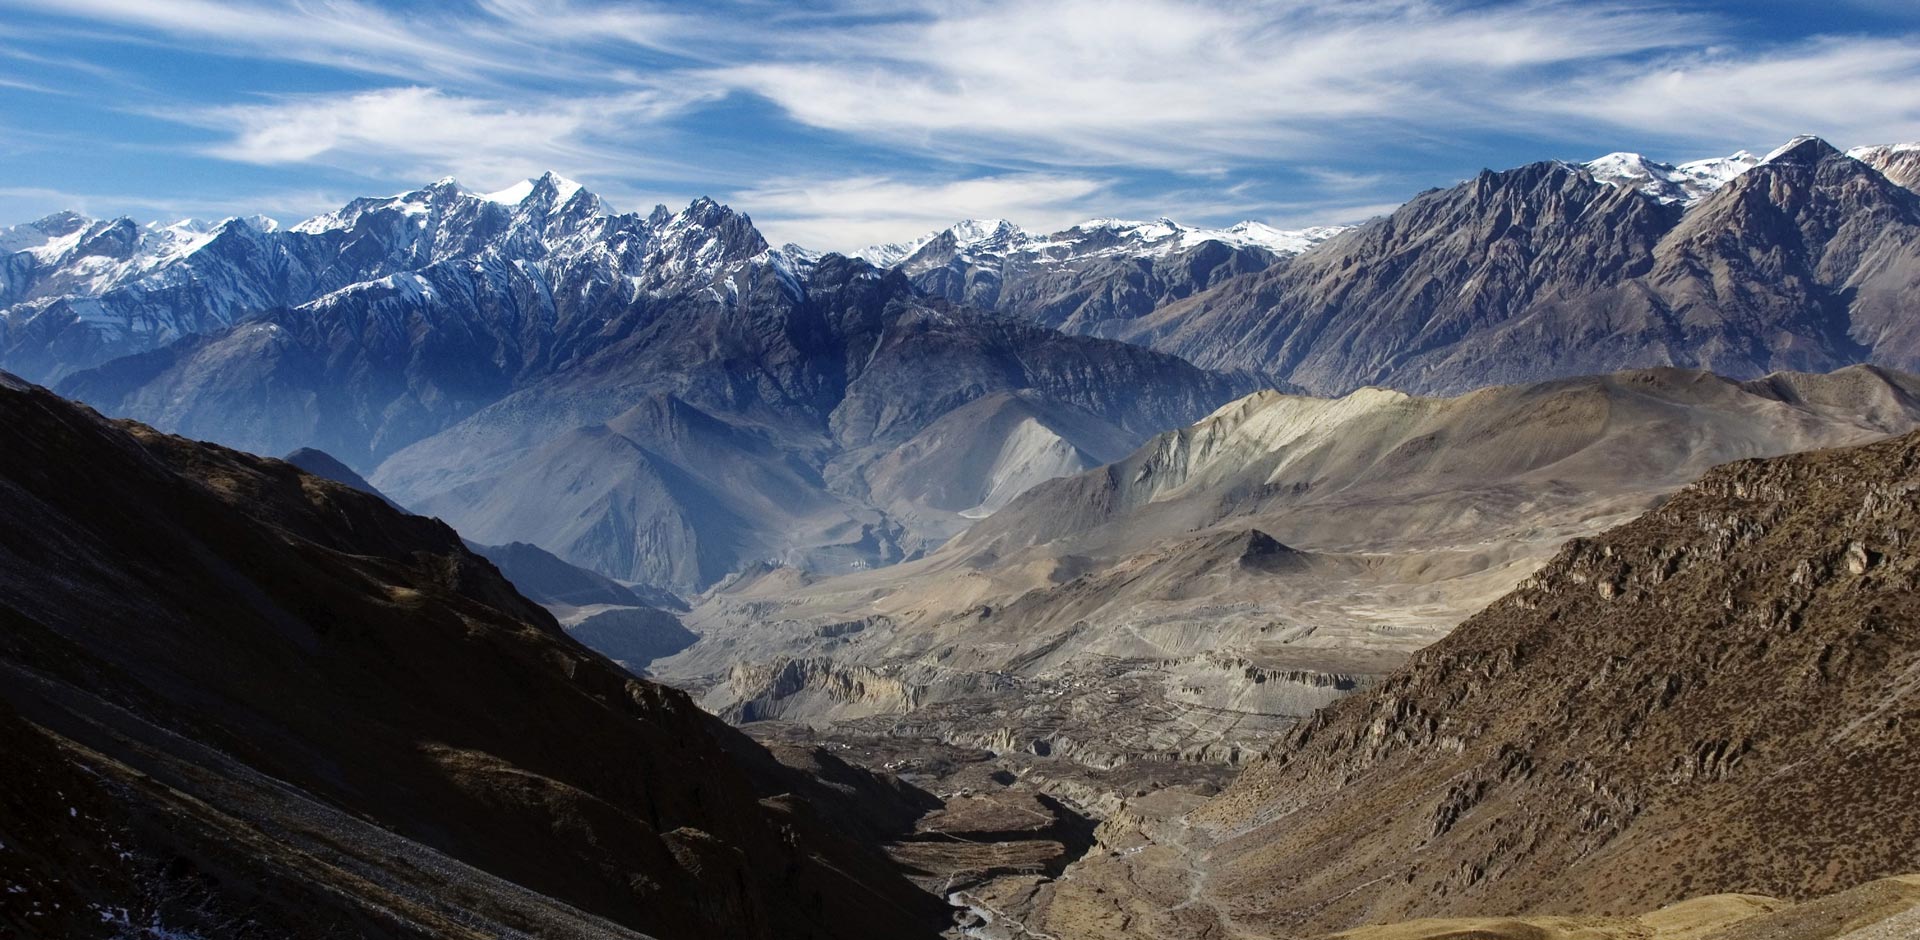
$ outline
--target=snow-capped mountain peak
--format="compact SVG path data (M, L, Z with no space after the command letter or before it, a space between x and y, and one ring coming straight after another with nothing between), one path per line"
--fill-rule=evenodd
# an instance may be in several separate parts
M1799 160L1816 155L1824 156L1829 151L1837 152L1824 139L1812 134L1799 134L1761 159L1760 163L1772 163L1783 160Z
M1912 190L1920 191L1920 142L1910 142L1856 147L1847 151L1847 156L1873 167L1891 181Z
M1026 234L1020 227L1004 219L975 219L962 221L949 228L945 232L952 234L960 245L969 245L999 238L1018 238Z
M1920 154L1920 142L1907 142L1890 144L1859 146L1846 151L1847 156L1863 160L1884 155L1913 154Z
M853 252L848 256L865 260L877 267L888 268L901 264L935 241L941 241L944 247L957 253L966 254L995 243L1002 247L1011 247L1029 240L1030 236L1016 225L1004 219L968 219L908 241L873 245Z
M988 263L1017 258L1033 263L1055 263L1097 257L1157 257L1212 241L1238 248L1259 248L1278 255L1297 254L1342 231L1346 227L1326 226L1284 231L1258 222L1244 221L1222 229L1194 228L1163 217L1151 220L1094 218L1047 235L1035 235L1004 219L969 219L909 241L870 246L852 254L880 267L897 267L917 258L916 264L944 264L953 259L969 263Z
M916 253L933 239L934 234L930 233L910 241L877 244L849 253L849 257L862 259L879 268L890 268L899 264Z
M1635 189L1662 202L1691 205L1761 162L1748 151L1742 150L1728 156L1698 160L1676 165L1652 160L1638 153L1614 152L1580 165L1596 180L1611 185Z
M478 197L488 202L511 206L519 206L541 189L552 192L552 206L556 209L565 205L583 188L582 184L549 171L539 177L526 179L500 191L483 194Z

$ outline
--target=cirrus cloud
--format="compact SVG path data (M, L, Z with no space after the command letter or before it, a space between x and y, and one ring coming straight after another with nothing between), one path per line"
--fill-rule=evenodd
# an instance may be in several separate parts
M302 96L265 103L213 108L189 118L231 135L208 151L224 159L261 164L326 163L411 179L450 174L480 185L504 184L551 168L581 175L634 166L624 150L604 136L610 129L649 125L695 104L707 94L634 91L597 98L545 98L523 104L452 95L431 87L410 86L338 95Z
M1673 161L1771 145L1806 130L1848 145L1920 136L1920 19L1890 0L1850 0L1813 18L1730 0L916 0L901 4L830 0L792 6L759 0L440 0L1 0L0 53L13 64L0 79L0 97L15 102L0 171L43 189L83 193L102 153L138 151L139 174L228 183L218 168L242 164L260 193L417 183L447 174L487 187L553 168L618 197L727 193L783 236L839 247L906 237L961 216L1004 216L1033 227L1140 210L1198 223L1234 222L1228 212L1293 226L1372 208L1485 167L1635 148ZM220 66L203 78L180 75L180 61L214 53ZM237 62L272 81L234 83Z

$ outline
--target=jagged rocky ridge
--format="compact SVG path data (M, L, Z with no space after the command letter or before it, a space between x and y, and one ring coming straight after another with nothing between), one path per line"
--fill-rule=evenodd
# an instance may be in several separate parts
M971 220L905 244L878 246L859 253L877 264L901 270L921 291L960 303L1013 313L1077 334L1110 335L1125 322L1243 273L1258 271L1331 238L1342 230L1331 226L1284 232L1250 221L1220 230L1192 229L1166 219L1149 222L1093 220L1047 235L1034 235L1005 220Z
M69 937L134 935L620 938L932 936L939 905L899 878L873 845L891 826L909 827L925 798L838 764L831 783L788 768L676 692L635 678L574 641L440 522L397 512L379 499L277 462L105 420L46 391L0 375L0 663L0 734L10 763L0 797L0 918L13 931Z
M403 307L414 293L464 289L510 322L473 328L486 335L469 338L444 325L442 341L478 343L479 358L510 374L521 357L540 359L553 320L564 319L580 304L615 293L631 299L709 281L722 264L769 250L749 224L725 225L718 206L700 200L678 215L658 206L650 215L610 214L592 193L551 174L513 191L511 198L470 194L449 179L397 196L359 199L334 212L283 230L259 218L141 228L128 219L96 221L65 213L0 234L0 247L10 248L0 291L0 364L31 379L48 381L119 356L155 349L175 340L216 331L265 311L306 304L338 293L323 309L381 326L393 320L374 307ZM463 389L445 375L443 395L456 398Z
M1908 312L1920 294L1920 195L1895 183L1867 160L1850 158L1816 138L1801 138L1688 205L1626 185L1603 183L1586 167L1552 161L1480 175L1455 187L1421 194L1388 217L1363 224L1287 261L1232 278L1134 319L1110 334L1180 355L1206 367L1254 369L1322 394L1337 394L1374 383L1425 394L1457 392L1484 385L1662 365L1702 368L1741 379L1779 370L1823 371L1865 361L1900 369L1920 368L1920 343Z

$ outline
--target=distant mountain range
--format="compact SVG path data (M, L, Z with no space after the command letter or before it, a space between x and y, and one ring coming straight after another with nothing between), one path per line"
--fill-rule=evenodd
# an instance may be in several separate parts
M281 233L233 223L175 267L245 269L267 245L278 305L228 326L201 305L165 321L189 336L96 366L91 356L42 362L69 394L170 429L267 454L314 446L357 467L402 504L444 516L481 543L531 542L604 573L693 592L745 564L767 560L837 569L899 560L949 537L991 492L972 503L935 493L925 505L871 487L865 470L956 409L994 394L1019 394L1031 421L988 423L997 439L969 431L971 444L1007 450L1009 468L1036 460L1050 472L1084 469L1261 384L1255 377L1218 375L1136 346L1060 334L1016 319L922 299L903 277L854 260L769 248L747 218L704 199L675 214L609 215L588 191L547 176L505 196L475 196L446 181L403 196L362 200ZM55 342L17 350L24 360L154 336L70 311L68 300L32 301L9 337L55 336ZM154 300L151 276L107 288L89 309ZM1032 468L1010 470L1009 485L1038 481ZM322 283L352 282L305 300Z
M1351 228L1279 232L1251 222L1212 231L1167 222L1094 221L1042 236L1000 221L965 223L853 259L770 246L747 217L708 200L640 215L612 212L591 192L552 174L485 196L446 180L406 194L363 199L284 230L261 218L159 227L59 215L0 232L0 364L116 414L265 454L313 446L336 456L408 506L442 515L482 543L530 542L605 574L690 592L761 561L836 572L914 558L1047 477L1089 469L1257 387L1338 395L1370 384L1428 393L1667 364L1742 377L1786 369L1821 371L1861 362L1920 368L1920 329L1908 315L1920 285L1920 208L1913 146L1863 148L1848 156L1807 137L1758 159L1747 154L1674 166L1619 153L1585 164L1539 163L1422 194L1391 215ZM985 475L939 476L957 454Z
M1280 379L1329 395L1376 383L1415 392L1456 392L1490 384L1662 365L1703 368L1741 379L1784 369L1823 371L1865 361L1909 370L1920 364L1919 324L1910 316L1920 271L1920 197L1867 164L1808 137L1794 142L1688 204L1649 194L1631 178L1601 183L1587 167L1551 162L1481 175L1457 187L1422 194L1388 217L1362 225L1288 261L1241 276L1100 333L1154 346L1215 369L1257 366Z

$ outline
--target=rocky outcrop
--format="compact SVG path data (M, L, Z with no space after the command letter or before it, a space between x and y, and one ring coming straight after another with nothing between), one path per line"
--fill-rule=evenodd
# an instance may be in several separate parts
M748 722L783 717L803 697L821 696L833 703L867 711L905 712L919 705L926 690L872 668L842 666L826 659L787 659L771 663L735 665L726 679L731 704L719 714L731 721Z

